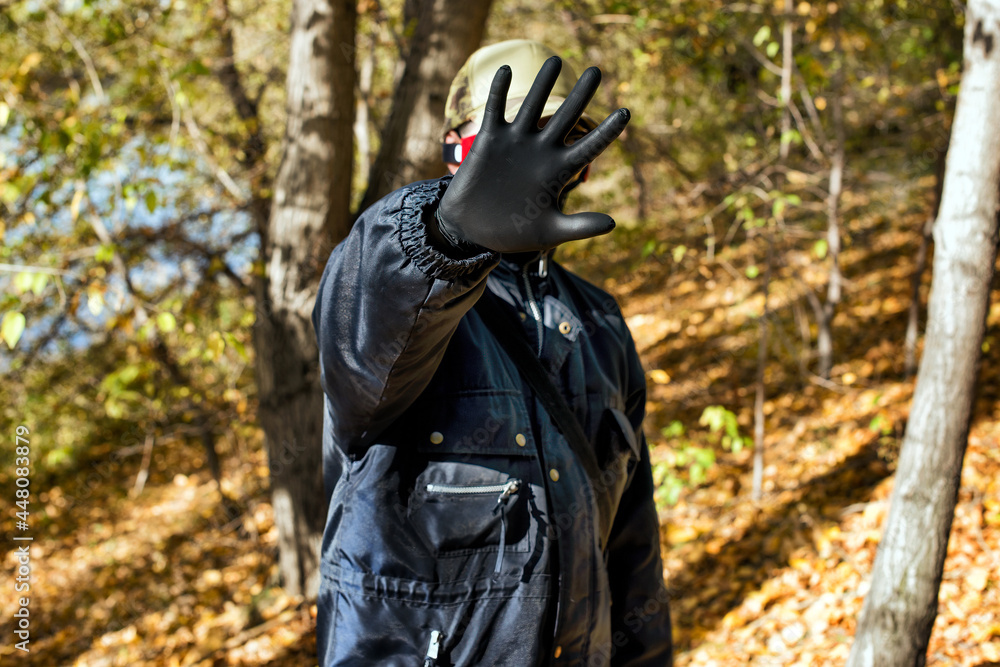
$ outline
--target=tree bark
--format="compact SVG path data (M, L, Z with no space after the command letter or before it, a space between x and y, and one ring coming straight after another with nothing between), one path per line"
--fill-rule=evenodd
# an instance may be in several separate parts
M402 78L395 91L390 118L383 131L381 147L369 174L367 190L358 209L359 213L385 195L408 183L442 175L445 171L440 155L445 105L452 79L468 57L480 45L492 0L417 0L414 7L416 26L412 37Z
M958 99L947 163L940 214L934 228L935 250L932 293L929 302L925 351L920 365L908 429L902 446L890 513L873 569L871 588L863 607L848 667L925 665L927 648L938 605L938 594L959 485L974 396L997 245L1000 168L1000 127L996 126L994 110L1000 105L1000 0L972 0L968 3L965 26L964 74Z
M767 261L762 288L763 301L762 314L758 322L759 336L755 390L754 417L754 446L751 495L753 501L758 502L762 499L765 439L765 420L764 407L766 390L765 375L768 355L770 315L769 304L769 293L773 262L773 231L767 230Z
M827 288L827 294L818 323L817 347L818 363L818 376L829 381L833 362L833 345L832 322L841 299L842 279L840 268L841 235L839 218L845 160L845 135L843 117L844 74L843 69L845 65L841 48L839 10L831 16L831 27L834 31L835 52L838 62L833 77L834 94L833 103L834 144L829 179L829 188L827 204L828 219L827 242L827 251L830 261L830 270Z
M931 244L934 221L937 217L940 209L947 148L943 147L940 151L935 167L935 179L934 202L932 214L926 219L921 231L921 238L916 257L915 268L911 278L911 298L908 313L908 320L904 346L904 367L906 376L911 377L917 373L916 349L919 335L920 289L926 267Z
M291 27L291 49L287 80L288 118L281 163L275 182L265 252L266 271L254 284L258 305L256 340L260 422L266 434L275 522L279 533L279 567L283 585L288 593L316 597L319 579L319 552L325 519L321 445L323 404L316 361L318 352L310 319L318 282L331 242L343 238L350 229L350 190L353 159L353 131L355 72L353 63L356 11L354 0L293 0Z
M779 96L782 107L779 152L781 163L785 164L789 155L791 139L790 133L791 129L791 80L793 65L793 14L794 8L792 0L784 0L783 10L782 51L783 58L782 63Z

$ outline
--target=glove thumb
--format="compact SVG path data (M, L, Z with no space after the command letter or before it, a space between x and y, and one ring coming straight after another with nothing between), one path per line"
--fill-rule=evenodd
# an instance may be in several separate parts
M583 212L570 215L559 213L549 230L551 236L550 240L553 247L565 242L593 237L609 233L615 228L615 221L606 214L594 212Z

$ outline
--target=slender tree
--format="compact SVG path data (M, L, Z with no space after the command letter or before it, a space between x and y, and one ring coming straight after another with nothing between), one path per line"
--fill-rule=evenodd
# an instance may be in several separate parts
M818 375L825 380L829 380L833 362L833 347L832 324L836 309L841 299L842 277L840 269L841 236L840 225L840 204L845 164L845 135L843 114L844 72L845 64L841 45L840 26L840 10L831 14L831 29L834 34L834 51L837 61L833 76L833 87L832 104L834 132L827 202L827 252L830 264L826 299L818 313L817 353L818 357Z
M768 356L769 334L769 292L774 258L775 230L767 227L764 232L767 242L766 269L761 289L763 297L762 315L758 323L759 329L754 411L754 448L751 498L758 502L762 497L765 439L765 422L764 405L766 397L765 375ZM790 150L791 136L791 81L793 70L793 0L784 0L783 7L782 50L782 61L779 98L782 110L780 124L779 147L779 164L787 165ZM783 181L779 179L775 182L780 186Z
M492 0L415 0L410 8L415 27L409 46L402 78L394 93L391 115L382 133L382 142L368 179L368 186L358 211L362 211L386 194L408 183L441 175L444 171L441 164L440 151L445 103L451 81L468 56L480 45Z
M871 589L865 600L847 667L922 667L938 605L938 594L960 480L961 467L967 442L997 247L1000 170L1000 131L993 111L1000 105L1000 0L971 0L966 9L963 76L950 142L939 217L934 227L935 250L932 293L929 301L925 351L920 365L907 432L902 446L889 516L874 564Z
M279 565L283 585L288 592L313 597L318 589L319 550L325 518L321 457L322 399L316 360L318 354L311 320L316 288L331 240L343 239L350 227L349 205L353 150L356 10L354 0L293 0L290 56L287 80L287 127L262 254L266 270L256 277L255 289L258 306L255 339L260 406L259 418L266 435L275 523L279 532Z

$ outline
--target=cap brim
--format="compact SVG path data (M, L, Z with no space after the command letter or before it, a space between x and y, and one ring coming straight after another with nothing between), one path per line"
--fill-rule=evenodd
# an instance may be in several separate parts
M559 96L550 96L545 105L540 118L552 117L566 99ZM505 121L512 122L521 108L524 98L519 99L509 100L505 111ZM470 122L474 122L477 125L481 125L485 111L485 103L472 110L470 114ZM580 124L585 126L588 132L596 128L599 125L591 118L585 114L579 120Z

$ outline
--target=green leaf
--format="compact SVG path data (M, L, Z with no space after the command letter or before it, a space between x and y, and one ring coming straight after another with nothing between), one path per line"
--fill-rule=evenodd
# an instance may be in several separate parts
M769 58L774 58L777 54L779 50L780 46L776 41L768 43L766 48L766 52Z
M15 275L13 283L15 289L18 294L22 294L30 290L34 281L34 273L26 271L25 272L21 272Z
M4 102L0 102L0 128L5 127L9 119L10 113L10 107Z
M798 145L802 144L802 135L795 129L791 129L787 131L782 133L780 139L780 143L790 143Z
M48 275L43 273L35 273L33 276L31 287L32 292L37 296L43 292L48 282Z
M139 376L140 372L139 366L132 364L130 364L117 372L117 374L119 381L123 387L130 384Z
M770 38L771 32L770 26L765 25L758 29L752 40L754 45L758 47Z
M684 487L684 481L671 474L668 474L663 480L659 486L656 493L656 502L659 507L668 506L672 506L676 504Z
M724 422L724 415L725 409L720 406L707 406L699 419L699 425L708 426L711 432L718 432L723 428Z
M775 218L780 218L782 217L787 204L787 200L779 198L775 200L772 205L772 216Z
M199 59L196 59L191 61L174 73L173 79L179 78L182 75L189 75L198 76L210 74L211 70L205 65L203 61Z
M213 331L208 336L206 340L206 346L210 360L216 358L223 353L226 343L219 331Z
M113 260L115 253L115 246L112 244L101 244L95 253L95 260L100 263L109 263Z
M704 467L697 463L693 463L689 468L689 481L692 486L697 486L702 484L706 480L706 475Z
M147 190L145 197L145 202L147 210L151 213L155 211L156 207L157 201L156 193L152 190Z
M666 438L671 439L680 437L685 434L685 426L679 421L674 419L668 426L661 429L661 434Z
M815 242L813 247L813 251L816 257L821 260L825 258L827 254L828 250L828 243L826 239L820 239Z
M23 314L17 311L8 311L4 316L0 325L0 336L7 344L10 349L14 348L23 333L26 324L26 320Z
M675 263L680 263L687 251L686 246L682 245L678 245L673 249L672 253L673 259Z
M244 346L232 333L226 332L223 335L225 342L236 350L239 355L244 361L249 360Z
M157 316L156 320L158 329L165 333L170 333L176 329L176 320L173 314L169 312L160 312Z
M642 259L646 259L653 253L656 248L657 244L656 240L650 239L645 242L642 248L641 257Z
M714 465L716 458L715 452L709 448L698 448L695 454L695 461L700 465L706 469Z
M3 186L2 192L0 192L0 200L7 204L11 204L17 201L20 196L21 192L17 186L10 182L5 182Z
M758 277L760 272L758 267L755 265L751 265L746 268L745 272L746 276L750 279L754 279Z

